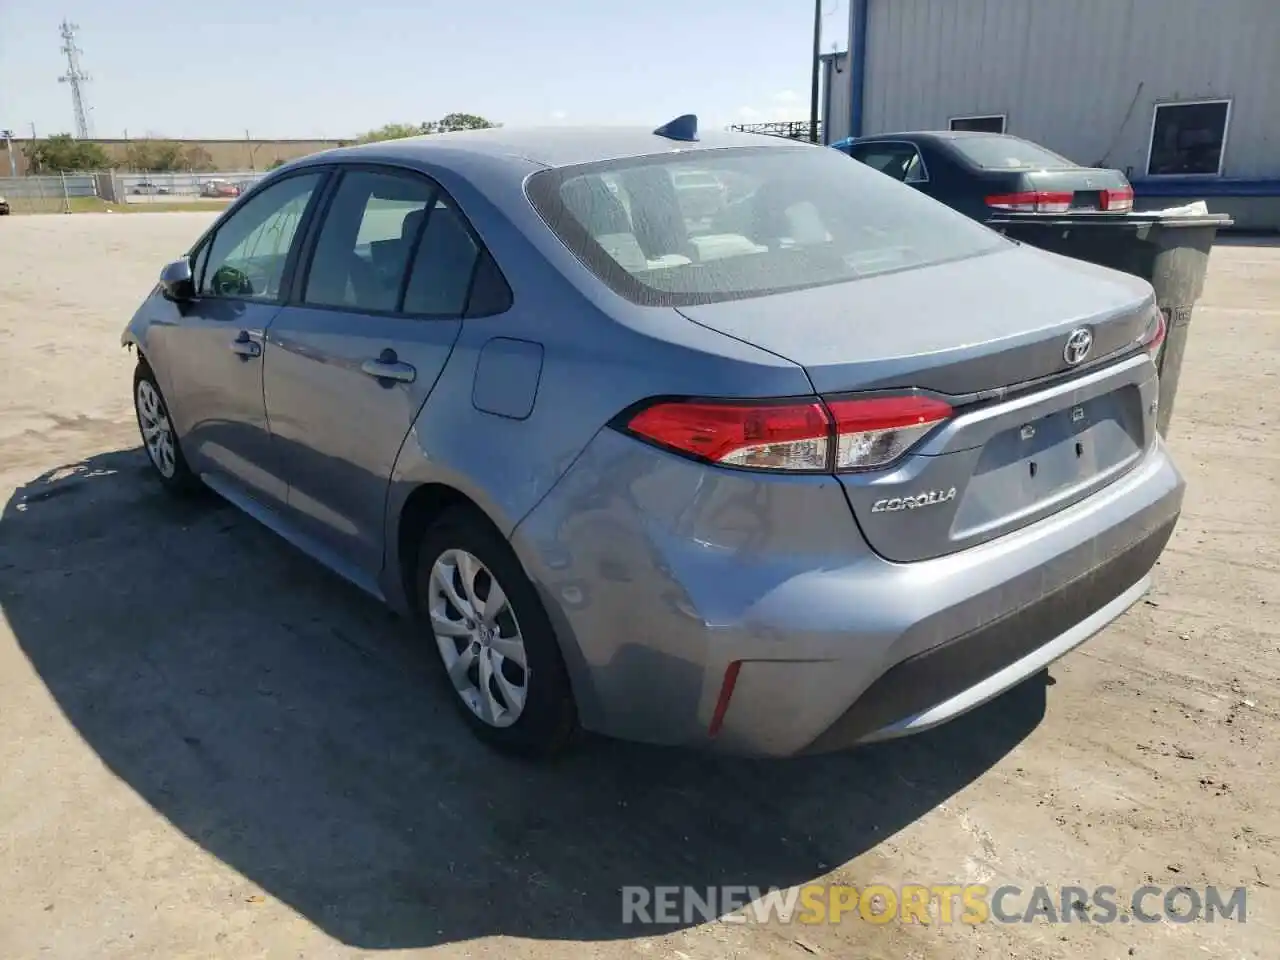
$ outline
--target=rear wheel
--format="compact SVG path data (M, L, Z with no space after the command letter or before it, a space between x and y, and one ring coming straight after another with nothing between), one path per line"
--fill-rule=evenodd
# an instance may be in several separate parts
M455 702L467 723L480 738L498 748L525 755L544 757L558 753L570 742L577 727L575 706L554 631L537 594L505 540L473 510L454 508L445 512L425 529L419 549L416 583L418 616L430 631Z
M198 479L191 471L182 453L179 441L160 388L152 371L145 361L139 361L134 376L134 393L135 411L144 448L158 478L167 489L179 493L188 493L200 487Z

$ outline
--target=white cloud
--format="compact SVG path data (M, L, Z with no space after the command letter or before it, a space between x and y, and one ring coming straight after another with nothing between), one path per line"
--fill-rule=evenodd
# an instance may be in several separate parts
M773 94L772 98L774 102L781 104L790 104L798 102L800 99L799 95L795 90L786 89Z
M737 109L737 114L740 119L748 121L757 119L761 116L760 111L750 106L742 106Z
M566 111L559 109L551 111L550 118L555 121L564 121L568 116Z

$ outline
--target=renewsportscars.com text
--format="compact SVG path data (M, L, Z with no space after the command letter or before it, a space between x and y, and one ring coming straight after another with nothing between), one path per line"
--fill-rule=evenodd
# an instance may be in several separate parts
M622 888L622 922L629 924L688 924L713 921L796 924L832 924L858 920L874 924L901 923L940 924L1029 923L1179 923L1228 921L1243 923L1247 920L1247 890L1243 887L1143 886L1124 894L1114 886L1038 886L1025 888L1013 885L943 884L870 885L866 886L810 884L786 889L733 886L699 888L626 886Z

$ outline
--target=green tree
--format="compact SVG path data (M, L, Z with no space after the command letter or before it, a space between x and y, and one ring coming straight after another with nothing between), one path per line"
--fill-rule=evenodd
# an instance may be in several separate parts
M161 140L142 140L131 143L127 150L127 163L133 169L146 172L169 172L187 169L186 157L182 146L176 142Z
M84 171L107 170L113 165L100 144L75 139L69 134L58 134L44 140L34 141L26 146L25 151L30 172L38 174Z
M401 139L417 136L435 131L427 129L427 124L416 125L399 123L392 123L366 133L358 138L358 142L362 143L377 142Z
M194 172L206 172L213 171L215 167L212 157L208 150L198 145L191 145L184 150L182 159L186 170Z
M437 122L436 126L437 132L450 132L455 131L494 128L498 125L478 115L455 112L447 115Z
M465 130L494 128L500 126L478 115L454 112L437 121L425 121L418 124L392 123L366 133L359 137L357 142L364 143L385 141L438 133Z

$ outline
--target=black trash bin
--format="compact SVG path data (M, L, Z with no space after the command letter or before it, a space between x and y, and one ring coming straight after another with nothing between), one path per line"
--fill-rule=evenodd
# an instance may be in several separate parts
M1008 237L1049 251L1127 272L1152 282L1158 306L1164 311L1167 327L1166 340L1156 360L1160 378L1157 427L1162 436L1167 435L1180 375L1193 307L1202 293L1209 255L1218 230L1232 225L1233 221L1224 214L1148 211L1123 215L1091 213L1068 214L1050 218L1041 215L1012 213L989 219L987 224Z

